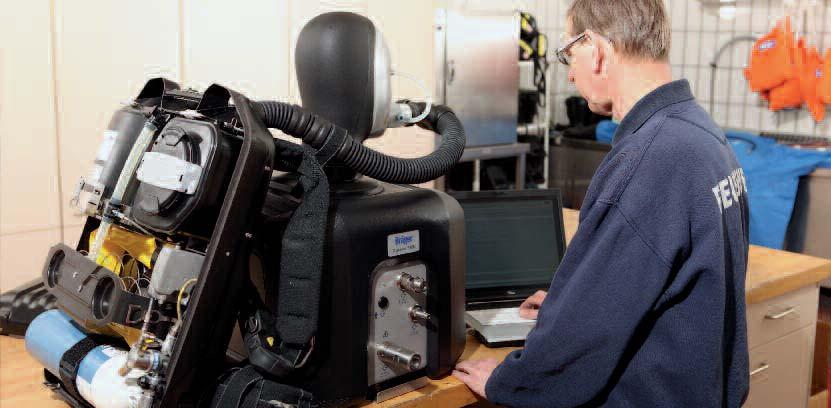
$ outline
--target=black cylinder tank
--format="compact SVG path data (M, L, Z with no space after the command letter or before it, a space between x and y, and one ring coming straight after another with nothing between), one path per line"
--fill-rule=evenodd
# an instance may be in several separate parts
M126 160L144 125L148 118L140 108L131 106L127 106L118 110L114 113L108 126L108 131L113 140L109 142L105 140L105 143L112 143L111 150L106 162L103 166L99 180L104 187L103 197L109 198L117 182ZM124 195L129 197L130 192Z

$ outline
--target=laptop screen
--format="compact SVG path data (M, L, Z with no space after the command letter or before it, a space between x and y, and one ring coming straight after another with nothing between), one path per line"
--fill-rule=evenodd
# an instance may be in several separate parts
M527 191L512 191L461 193L455 195L465 213L467 259L466 286L469 298L470 293L490 289L498 289L547 288L562 258L565 246L562 222L562 206L559 190L531 190Z

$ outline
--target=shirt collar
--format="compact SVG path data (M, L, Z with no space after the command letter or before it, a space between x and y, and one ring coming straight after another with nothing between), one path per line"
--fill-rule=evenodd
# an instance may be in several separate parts
M689 82L685 79L681 79L663 85L650 92L636 103L623 119L614 136L613 145L626 135L634 133L648 120L657 112L666 107L673 104L694 99L690 87Z

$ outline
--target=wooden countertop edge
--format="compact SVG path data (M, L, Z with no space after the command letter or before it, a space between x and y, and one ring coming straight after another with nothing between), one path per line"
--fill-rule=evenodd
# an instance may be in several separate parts
M790 275L780 276L774 279L766 279L758 285L746 288L746 300L747 304L755 304L793 291L807 286L817 284L831 277L831 260L824 264L811 268L794 275Z
M814 171L814 172L810 174L810 176L814 176L831 177L831 168L826 168L822 167L824 168L819 168Z
M425 387L383 402L378 404L369 404L373 408L389 408L440 407L463 407L475 403L479 400L468 387L454 377L449 375L440 379L430 381Z

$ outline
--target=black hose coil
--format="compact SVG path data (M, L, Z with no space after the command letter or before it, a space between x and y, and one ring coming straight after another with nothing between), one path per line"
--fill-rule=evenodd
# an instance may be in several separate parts
M423 157L410 159L398 158L381 153L354 141L347 131L316 115L298 106L274 101L264 101L259 103L265 125L270 128L276 128L289 135L300 138L305 143L317 149L335 149L334 155L348 167L357 172L378 180L391 183L412 184L424 183L445 175L461 158L466 142L466 137L460 121L449 108L439 105L434 105L427 117L418 124L441 135L442 141L435 151ZM409 103L415 116L425 108L423 103Z

